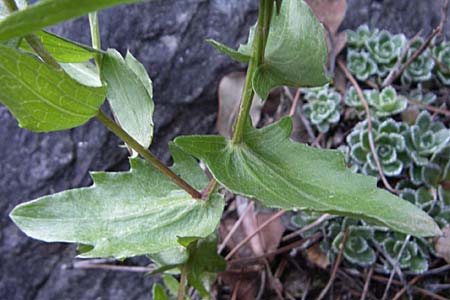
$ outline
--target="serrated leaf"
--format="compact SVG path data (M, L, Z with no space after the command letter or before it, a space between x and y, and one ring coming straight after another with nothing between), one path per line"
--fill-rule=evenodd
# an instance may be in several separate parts
M216 193L207 201L196 200L150 165L140 159L130 159L131 170L127 172L111 173L100 172L91 174L94 182L92 187L71 190L48 196L17 206L11 214L11 218L21 230L31 237L49 242L63 242L80 243L93 246L93 250L80 254L84 258L99 257L109 257L122 258L158 252L179 246L177 238L188 236L206 237L214 231L220 220L224 204L223 198ZM193 174L202 172L195 161L172 145L171 149L178 169L186 173L189 169ZM204 176L192 184L206 186L207 178Z
M35 34L42 43L45 48L58 62L67 63L75 63L84 62L95 57L100 51L89 47L66 39L48 32L43 31L39 31ZM19 47L23 50L33 53L34 51L25 40L22 40Z
M0 41L8 40L12 38L26 35L39 30L45 27L53 25L70 19L84 15L90 12L121 4L140 2L143 0L76 0L46 0L34 5L28 6L27 8L11 14L0 21Z
M13 114L18 120L21 127L34 131L41 132L61 130L76 127L83 124L96 115L105 98L106 92L106 87L86 87L70 77L62 70L57 70L43 63L31 56L7 47L0 46L0 100Z
M153 136L153 119L154 105L152 97L152 84L144 67L128 52L126 60L115 50L110 50L103 56L101 74L103 80L108 84L107 93L107 97L111 105L111 107L121 127L144 147L149 147Z
M263 129L246 128L242 144L234 145L221 136L201 136L179 137L175 141L182 149L205 162L215 178L232 192L259 200L264 206L286 209L312 210L363 219L392 228L394 230L418 236L431 236L440 234L440 230L431 217L413 205L383 190L376 188L376 179L352 173L345 165L343 154L339 151L315 149L304 144L296 143L289 139L292 129L292 122L290 118L285 118L280 121Z
M295 87L321 86L330 81L326 74L327 50L324 27L320 23L303 0L286 0L281 3L280 13L274 12L265 52L264 63L256 71L253 78L253 87L256 93L263 99L267 98L271 89L275 87L285 85ZM254 26L250 31L248 44L240 46L238 52L216 42L212 44L221 51L240 61L246 61L251 55L252 45L254 37Z

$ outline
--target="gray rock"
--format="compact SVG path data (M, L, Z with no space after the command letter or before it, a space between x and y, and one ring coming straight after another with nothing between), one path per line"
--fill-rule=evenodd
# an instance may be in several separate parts
M76 252L74 248L61 244L47 244L29 239L14 226L7 216L13 207L19 203L47 194L90 184L88 170L121 170L127 168L125 151L118 147L119 141L94 120L79 128L68 131L45 134L37 134L18 128L16 122L5 108L0 107L0 141L0 253L0 299L16 300L81 299L131 299L150 299L150 290L153 279L137 274L108 271L76 270L71 267ZM217 106L216 92L219 79L228 72L242 67L216 51L205 42L205 38L213 38L233 47L245 41L249 26L255 21L258 0L160 0L149 3L122 6L104 11L100 15L103 47L117 48L123 53L128 49L145 65L154 81L156 108L155 114L156 134L152 148L163 160L168 161L167 144L175 135L213 132ZM410 36L423 28L425 33L430 31L439 21L439 5L420 0L389 0L384 1L350 0L348 16L342 28L353 28L362 23L379 26L396 32L403 31ZM54 28L55 32L89 44L88 25L86 19L79 19ZM146 262L145 257L138 262Z

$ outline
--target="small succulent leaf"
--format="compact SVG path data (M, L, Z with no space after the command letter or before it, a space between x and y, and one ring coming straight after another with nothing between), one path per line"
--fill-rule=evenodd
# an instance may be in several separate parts
M70 19L84 15L90 12L99 10L116 5L143 1L141 0L79 0L75 1L71 0L49 0L45 1L41 1L24 9L9 15L0 21L0 41L8 40L12 38L26 35L39 30L45 27L53 25Z
M164 287L157 283L155 283L152 288L152 299L155 300L168 300L169 298L165 291Z
M12 113L18 120L21 127L38 132L56 131L80 126L96 115L105 98L106 87L90 87L82 85L68 75L62 70L58 70L49 66L33 57L8 47L0 46L0 83L2 87L0 93L0 100Z
M207 42L211 44L214 47L220 52L227 55L233 59L237 61L245 63L249 62L250 58L250 55L247 55L239 51L235 50L212 39L208 39Z
M349 71L356 76L358 80L364 81L368 79L372 75L377 74L377 66L373 60L372 60L367 52L361 51L363 52L358 52L350 49L347 53L347 66Z
M348 44L350 48L356 48L356 49L364 47L367 40L371 37L373 33L369 29L368 25L364 24L364 25L359 26L356 31L348 30L347 31L347 44Z
M179 247L178 238L190 236L207 237L215 230L223 211L224 201L220 195L214 194L207 202L196 200L143 160L130 158L131 170L127 172L111 173L92 173L94 185L88 188L75 189L48 196L18 206L11 212L11 217L21 230L31 237L49 242L63 242L80 243L95 246L92 250L81 255L86 258L99 257L109 257L122 258L170 250ZM192 158L186 155L182 157L178 155L176 162L180 168L189 168L192 163Z
M201 239L194 243L188 248L189 254L189 259L187 263L188 268L188 272L187 276L189 284L195 288L203 297L209 296L210 285L213 283L215 275L219 272L225 271L226 263L223 257L217 254L217 236L214 234L204 239Z
M154 126L153 121L154 103L152 97L152 93L151 81L147 74L144 67L128 52L126 60L115 50L108 50L107 54L103 56L101 73L103 79L107 84L107 97L111 105L111 107L121 127L144 147L149 147L153 136L153 130Z
M65 63L76 63L88 61L90 59L94 58L98 54L103 52L92 48L75 42L45 31L39 31L35 33L38 38L42 43L45 48L58 62ZM31 53L35 52L23 38L19 47L23 50Z
M429 163L422 168L422 178L424 182L425 183L430 186L437 187L439 184L441 180L441 176L442 170L440 166L436 164L430 163Z
M293 142L289 138L292 128L292 120L284 117L281 121L262 129L247 128L244 134L243 143L236 145L219 136L201 136L179 137L175 141L182 149L205 162L215 178L232 192L259 200L264 206L286 209L305 209L360 218L386 226L398 231L418 236L436 235L440 234L440 230L431 218L413 205L385 191L376 188L376 179L354 174L346 168L343 155L340 151L327 151L312 148L303 144Z

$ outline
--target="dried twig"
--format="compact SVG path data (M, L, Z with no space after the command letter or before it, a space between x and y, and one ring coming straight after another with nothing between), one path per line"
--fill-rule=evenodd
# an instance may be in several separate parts
M312 223L307 225L300 229L283 237L281 240L283 242L295 237L296 237L317 226L318 226L327 220L331 218L333 218L333 216L329 214L324 214Z
M227 263L230 265L248 263L253 261L257 261L271 256L276 255L287 252L293 249L304 246L307 242L311 242L309 243L312 244L319 240L322 236L322 234L321 233L317 233L309 237L282 247L278 248L279 249L264 254L259 256L249 257L232 260Z
M431 292L424 289L418 287L412 286L411 289L422 294L430 297L437 300L450 300L450 299ZM387 283L389 279L386 278L382 276L374 275L373 274L372 279L382 283ZM394 280L393 279L392 283L399 286L403 285L400 281Z
M405 99L411 104L422 108L434 113L442 114L443 115L450 116L450 110L443 109L428 105L422 103L416 100L415 100L407 98Z
M294 113L295 114L298 103L300 96L301 90L299 89L297 89L296 93L293 99L291 107L289 114L290 117L293 117Z
M405 286L395 294L395 296L391 299L394 300L398 300L407 290L407 286ZM415 276L409 283L408 281L408 286L412 286L416 284L417 282L423 278L423 276Z
M148 273L154 271L154 268L150 267L136 266L128 266L114 265L101 263L97 263L90 261L76 261L78 262L74 262L73 267L76 269L101 269L105 270L122 271L129 272Z
M378 172L381 179L383 183L388 190L393 193L398 193L398 191L391 186L387 180L383 173L382 167L379 160L378 154L376 150L373 138L372 129L372 122L369 107L364 95L359 85L353 76L348 70L342 60L338 60L337 62L339 66L355 88L360 99L364 107L365 111L367 115L368 131L368 135L370 147L372 153L377 166Z
M372 266L369 270L369 272L366 279L364 286L363 292L361 296L360 300L365 300L368 292L374 269L374 266L376 265L372 265Z
M286 211L279 211L267 220L262 224L253 232L249 235L231 250L225 258L227 260L228 260L242 247L264 228L277 219L282 216L285 212Z
M316 137L315 136L314 132L311 127L308 120L307 120L303 114L304 113L300 113L298 114L300 118L300 119L305 127L306 130L311 140L315 140ZM287 88L285 85L284 90L289 99L293 102L295 101L294 97L288 87ZM299 106L299 102L298 101L295 107ZM294 113L294 115L297 110L295 108ZM299 91L301 90L297 90L297 94ZM301 107L299 107L300 109L301 111ZM291 110L292 112L292 107Z
M226 245L236 231L242 223L245 217L250 210L251 212L251 208L253 208L254 204L254 202L250 202L245 209L239 218L235 223L227 235L224 239L222 243L219 245L218 250L218 254L220 254L226 246Z
M394 80L394 76L398 75L397 74L397 72L400 68L402 62L408 53L413 43L419 38L422 33L422 30L419 30L419 31L413 38L409 40L405 48L398 59L396 63L393 67L388 75L383 82L382 86L385 87L391 84Z
M349 233L349 228L347 228L344 234L343 238L337 258L331 275L329 280L327 284L320 294L317 300L322 300L328 292L332 285L335 279L340 263L342 259L345 246Z

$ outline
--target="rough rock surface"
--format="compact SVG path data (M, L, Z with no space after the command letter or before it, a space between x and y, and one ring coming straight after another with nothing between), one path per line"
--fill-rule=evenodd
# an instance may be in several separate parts
M16 204L47 194L90 184L88 170L105 170L122 169L126 167L126 152L118 147L119 141L106 131L98 122L94 121L74 130L45 134L35 134L18 128L15 121L4 107L0 108L0 299L18 300L77 299L102 299L119 300L150 299L151 278L139 274L108 271L76 270L71 267L75 253L75 248L60 244L46 244L29 239L12 224L7 215ZM155 2L118 7L102 12L100 16L103 47L118 48L122 53L128 49L145 64L154 82L156 106L155 120L157 133L152 147L159 156L167 160L167 142L177 135L183 134L212 132L217 106L216 91L219 79L227 72L242 67L215 52L213 48L203 41L207 38L214 38L234 47L246 40L247 28L255 21L258 0L160 0ZM398 32L402 31L411 36L422 28L426 35L439 21L439 1L407 0L349 0L349 12L342 28L354 28L361 23L365 23ZM85 18L54 28L56 32L83 42L89 43L88 26Z

